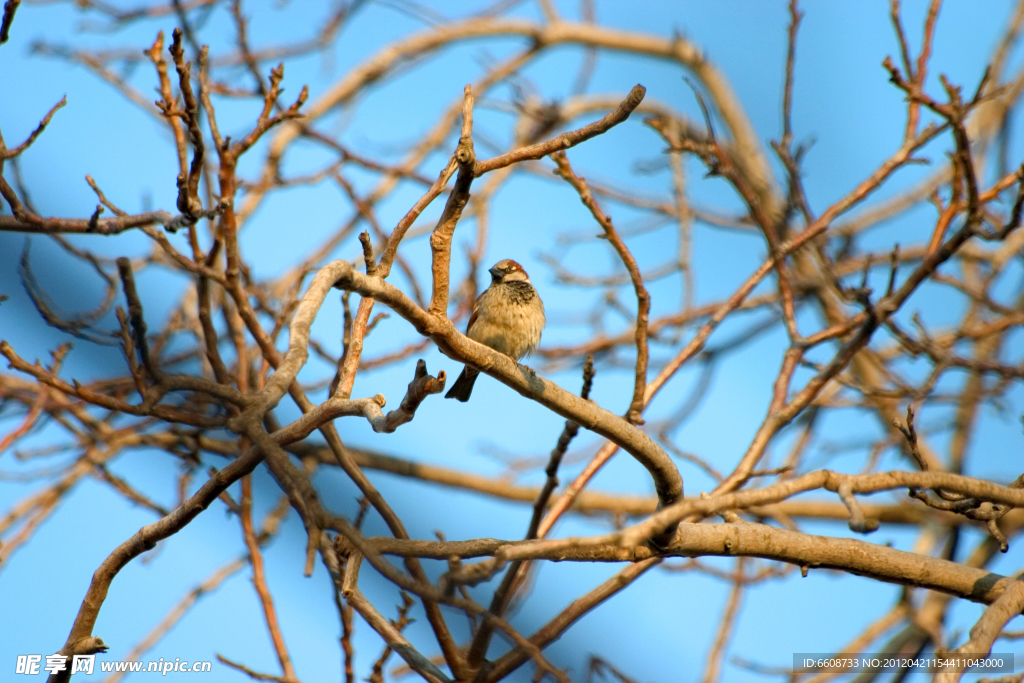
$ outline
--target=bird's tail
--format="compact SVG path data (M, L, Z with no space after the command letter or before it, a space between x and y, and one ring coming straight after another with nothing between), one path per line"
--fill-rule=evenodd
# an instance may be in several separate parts
M445 398L454 398L462 402L466 402L470 397L475 382L480 372L467 366L466 366L453 385L450 390L446 393Z

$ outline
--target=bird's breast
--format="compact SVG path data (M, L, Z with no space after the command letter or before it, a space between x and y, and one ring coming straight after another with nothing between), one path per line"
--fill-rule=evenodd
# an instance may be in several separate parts
M520 291L505 292L503 287L492 286L481 296L476 309L476 319L466 335L472 339L502 353L518 360L533 350L540 340L545 321L543 305L534 290L531 297L525 297Z

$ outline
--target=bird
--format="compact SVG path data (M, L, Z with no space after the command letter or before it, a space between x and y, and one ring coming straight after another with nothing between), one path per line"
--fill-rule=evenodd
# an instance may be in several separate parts
M489 269L492 279L490 286L477 298L466 329L466 336L512 358L517 361L532 352L539 343L545 323L544 307L540 297L522 266L514 260L504 258ZM467 402L480 371L467 364L444 398L454 398L462 402Z

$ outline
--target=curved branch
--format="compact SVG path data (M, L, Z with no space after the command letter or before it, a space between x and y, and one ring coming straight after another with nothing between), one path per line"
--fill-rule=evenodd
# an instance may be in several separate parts
M518 365L508 357L462 335L446 317L434 316L421 308L396 287L378 278L368 277L346 262L338 261L327 266L340 274L334 285L384 303L414 326L418 332L434 341L442 352L454 360L471 364L528 398L541 404L558 414L610 440L628 452L652 474L661 506L668 506L683 498L683 483L680 474L668 455L649 437L626 420L566 390Z
M425 558L445 559L454 555L463 558L490 556L502 558L582 562L640 562L651 558L672 556L687 557L701 556L756 557L790 563L803 567L838 570L901 585L928 588L980 603L991 604L1001 597L1016 579L950 561L895 549L855 539L825 537L759 524L702 523L685 525L671 545L661 552L642 546L631 548L613 544L587 545L576 544L559 547L550 542L480 539L448 543L376 537L367 539L380 553Z
M410 59L430 53L451 43L483 37L510 35L531 39L535 45L581 44L616 51L631 52L673 61L685 66L701 81L714 102L717 112L729 129L735 144L736 161L766 206L775 207L778 202L769 164L753 127L731 86L721 72L706 59L698 47L679 35L668 38L612 29L592 24L559 21L551 24L540 24L523 20L483 17L436 27L390 44L352 70L329 91L305 109L307 123L353 99L368 85L381 79ZM262 174L265 181L274 177L284 151L302 132L301 124L284 124L271 142ZM257 185L265 188L266 181Z
M197 492L169 514L154 523L144 526L130 538L117 547L104 561L93 575L90 586L80 608L66 642L60 653L68 656L81 651L81 643L89 641L101 608L114 577L133 559L142 553L155 547L156 543L176 533L188 524L214 501L233 483L245 475L251 473L265 456L259 448L253 448L212 476Z
M643 522L615 533L583 539L575 538L531 542L540 547L571 547L579 545L596 545L614 544L628 549L640 547L646 540L690 516L704 517L722 512L775 503L800 493L821 488L837 493L848 484L847 492L866 494L907 487L914 488L941 489L974 497L984 501L1024 508L1024 489L1010 488L987 481L946 472L911 472L895 471L866 475L847 475L827 470L822 470L758 490L742 491L680 501L670 508L662 510ZM692 526L686 525L686 534L691 533ZM505 559L517 559L517 555Z

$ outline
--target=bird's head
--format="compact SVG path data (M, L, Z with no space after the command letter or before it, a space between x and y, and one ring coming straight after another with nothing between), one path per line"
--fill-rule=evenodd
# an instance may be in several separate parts
M495 264L489 271L492 277L492 282L495 284L513 281L524 281L529 282L529 278L526 272L518 262L510 259L504 259Z

